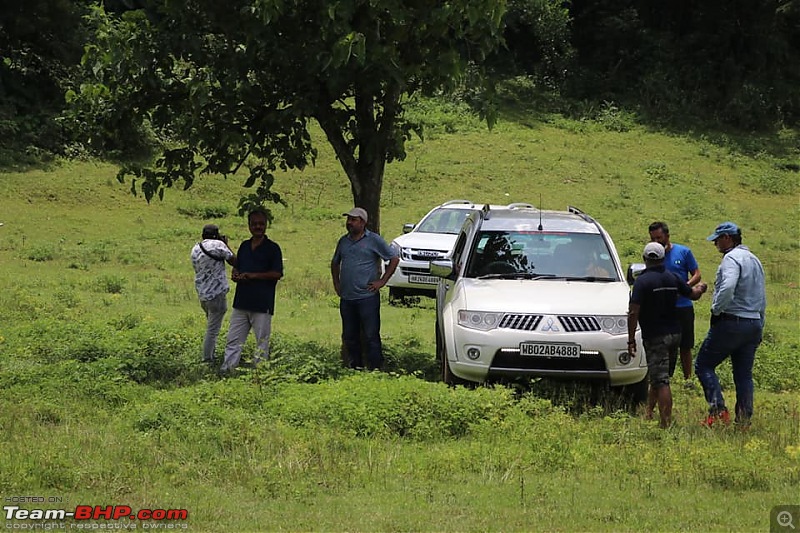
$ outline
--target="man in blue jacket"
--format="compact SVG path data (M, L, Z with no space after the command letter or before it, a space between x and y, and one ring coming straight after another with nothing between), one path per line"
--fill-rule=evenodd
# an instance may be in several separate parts
M736 423L743 428L748 428L753 412L753 397L754 387L752 375L756 349L762 341L766 304L765 275L761 262L742 242L741 229L734 222L725 222L717 226L707 240L712 241L723 257L716 274L711 311L710 328L695 361L695 372L701 382L709 408L709 413L703 424L709 427L718 421L729 424L730 417L715 370L726 358L730 357L737 398L735 407Z

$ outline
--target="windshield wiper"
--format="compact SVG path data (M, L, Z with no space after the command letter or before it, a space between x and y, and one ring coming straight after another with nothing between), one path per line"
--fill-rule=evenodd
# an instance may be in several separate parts
M588 281L586 282L606 281L610 282L616 279L608 277L586 276L566 276L561 278L567 281Z
M487 274L479 276L475 279L524 279L528 280L549 279L556 278L556 276L552 274L539 274L527 272L516 272L514 273L501 273Z

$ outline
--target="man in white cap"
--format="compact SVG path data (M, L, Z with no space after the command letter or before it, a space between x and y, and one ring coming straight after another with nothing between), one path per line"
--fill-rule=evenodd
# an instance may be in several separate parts
M331 271L334 288L340 299L340 311L343 332L342 337L349 359L348 363L351 368L360 368L365 366L370 369L380 369L383 364L383 359L380 335L380 290L392 276L399 262L399 258L396 253L381 236L367 229L368 213L362 208L356 207L342 215L347 217L346 223L347 233L339 239L331 263ZM367 353L362 355L361 337L363 332ZM389 262L381 276L381 261ZM362 358L366 354L366 366Z
M748 429L753 412L753 397L754 387L752 375L756 349L761 342L765 320L766 297L764 269L760 261L742 242L741 229L732 222L724 222L716 227L714 233L706 239L712 241L723 257L716 274L712 304L710 328L695 360L695 372L703 387L710 410L702 425L711 426L717 421L728 424L730 417L715 370L726 358L730 357L737 399L735 407L736 423L743 428Z
M670 385L670 363L677 360L681 336L681 327L675 304L679 294L696 301L707 289L707 285L702 282L691 288L684 279L666 269L664 265L665 249L660 243L650 242L644 247L643 256L647 268L634 282L629 305L628 320L628 349L631 354L635 354L637 349L635 338L637 323L641 326L643 343L647 358L650 385L646 410L647 417L651 419L656 404L658 404L661 428L666 428L671 424L672 400Z
M203 347L203 361L207 363L214 363L215 359L214 354L216 343L223 319L227 309L227 294L229 290L229 285L226 273L225 262L236 266L236 256L229 248L226 237L220 234L218 226L213 224L208 224L203 227L202 234L202 240L193 246L190 256L195 273L195 285L201 307L207 316L207 325Z

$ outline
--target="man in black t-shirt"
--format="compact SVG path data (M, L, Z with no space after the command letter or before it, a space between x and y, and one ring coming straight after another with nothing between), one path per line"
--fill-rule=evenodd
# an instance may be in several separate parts
M707 289L707 285L702 282L692 287L675 274L665 269L664 262L665 248L657 242L650 242L644 248L643 255L647 268L635 281L630 300L628 316L628 349L631 354L636 354L635 330L638 323L642 331L642 338L647 358L650 385L646 412L648 418L652 418L654 408L658 403L661 427L666 429L671 423L672 399L670 385L670 360L676 361L680 345L681 335L681 327L675 304L679 294L694 300L698 300Z
M283 276L282 252L278 244L268 239L265 234L267 216L263 210L258 209L251 212L248 217L248 224L252 237L241 244L237 253L237 267L233 269L231 279L237 283L226 344L224 361L220 369L221 374L227 372L239 365L242 349L251 328L256 336L257 350L253 360L254 367L260 360L268 358L271 327L271 319L274 313L276 284Z

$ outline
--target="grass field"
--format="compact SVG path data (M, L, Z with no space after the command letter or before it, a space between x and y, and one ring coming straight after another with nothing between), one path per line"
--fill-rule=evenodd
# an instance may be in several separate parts
M591 405L578 390L535 389L527 393L503 388L449 389L435 379L432 300L422 299L405 306L382 306L383 332L390 373L355 374L339 365L339 306L330 283L329 261L352 201L348 182L324 143L316 167L277 177L275 189L287 199L289 207L273 206L275 222L267 233L283 247L286 276L279 284L271 361L257 370L223 381L198 363L205 323L194 292L189 252L205 222L214 220L235 244L248 236L245 222L235 214L242 178L203 177L190 191L168 191L164 200L148 204L115 181L116 167L98 162L62 162L50 168L0 173L0 447L0 494L5 498L31 496L65 500L42 506L128 505L135 509L188 509L190 518L170 525L197 531L345 531L627 531L766 530L773 505L800 504L800 244L794 231L800 216L798 132L786 131L767 137L726 135L719 132L667 132L648 129L612 106L583 118L507 112L493 131L458 110L432 106L415 110L430 125L427 138L409 144L407 160L388 166L383 196L381 233L389 240L439 202L459 197L487 203L529 202L545 208L579 207L599 220L613 236L624 263L636 262L652 220L668 221L673 240L693 248L705 280L711 284L720 256L705 238L720 221L733 220L743 228L744 241L763 261L768 277L768 327L756 360L756 416L750 433L698 426L705 406L700 391L674 387L676 426L666 431L609 401ZM710 297L697 303L697 339L702 341L709 314ZM729 402L734 399L729 368L721 371ZM36 522L6 519L8 529Z

